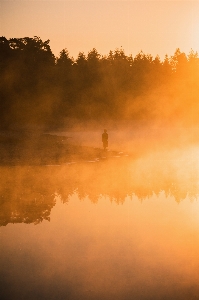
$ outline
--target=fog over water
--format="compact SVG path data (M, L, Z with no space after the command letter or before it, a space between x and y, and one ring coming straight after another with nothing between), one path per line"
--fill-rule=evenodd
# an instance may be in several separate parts
M135 56L127 56L123 48L112 50L106 55L102 55L94 47L87 54L80 52L75 60L65 47L57 57L52 53L49 40L43 41L37 36L20 38L0 37L0 109L1 113L0 136L0 299L7 300L23 299L108 300L191 300L199 299L198 277L199 269L199 225L198 221L199 173L199 139L198 104L199 60L198 53L191 49L188 55L177 48L173 55L160 60L159 56L154 57L141 51ZM102 132L108 130L108 150L107 141L102 144Z
M198 220L199 208L198 200L199 192L199 146L195 143L178 147L165 139L157 141L157 129L155 139L149 143L149 135L145 134L136 140L134 131L126 132L127 140L123 134L109 130L109 150L118 143L117 154L108 158L106 151L100 161L89 160L66 162L59 165L0 166L0 240L0 249L1 299L137 299L141 300L156 299L197 299L199 293L198 282L199 224ZM97 132L81 130L69 133L73 140L81 145L91 141L90 146L101 146L101 132ZM139 151L145 145L146 150Z

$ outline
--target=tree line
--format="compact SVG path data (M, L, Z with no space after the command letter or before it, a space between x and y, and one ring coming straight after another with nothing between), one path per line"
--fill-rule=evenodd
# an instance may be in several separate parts
M102 55L94 48L87 53L79 52L77 59L72 58L67 49L63 49L57 58L52 52L48 41L42 41L38 36L32 37L6 39L5 37L0 37L0 94L1 128L8 128L30 126L44 126L48 128L54 128L66 125L75 119L79 121L92 120L123 120L149 122L160 121L164 123L177 122L188 125L198 125L198 112L199 106L198 101L199 91L198 87L199 77L199 60L198 53L191 50L188 55L177 48L173 56L166 55L163 61L159 56L153 57L140 51L135 57L126 55L124 49L116 49L107 55Z

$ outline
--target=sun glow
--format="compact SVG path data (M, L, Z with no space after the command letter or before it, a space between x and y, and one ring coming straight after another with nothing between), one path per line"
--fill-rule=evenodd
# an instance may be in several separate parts
M195 49L193 50L199 52L199 25L198 14L197 12L197 17L195 12L194 14L193 12L191 23L191 36L190 34L191 39L192 49ZM198 12L198 8L197 11Z

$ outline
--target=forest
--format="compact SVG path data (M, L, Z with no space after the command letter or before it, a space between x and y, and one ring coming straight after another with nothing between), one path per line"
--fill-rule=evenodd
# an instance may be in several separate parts
M94 48L87 53L80 52L75 60L70 54L67 49L63 49L57 57L52 53L49 40L43 42L38 36L31 37L5 39L0 36L0 102L1 120L0 129L27 128L38 128L53 129L71 127L75 122L110 121L116 122L123 121L146 124L157 124L163 126L171 125L186 126L198 126L199 122L198 114L199 110L199 58L198 53L191 49L187 55L178 48L170 58L167 54L162 62L159 56L154 57L141 51L134 57L131 55L127 56L123 48L113 50L106 55L102 55Z

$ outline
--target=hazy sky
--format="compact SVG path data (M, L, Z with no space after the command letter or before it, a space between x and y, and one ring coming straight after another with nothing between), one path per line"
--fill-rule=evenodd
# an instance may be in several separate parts
M188 54L191 48L199 53L199 1L145 1L83 1L85 0L77 1L56 0L52 1L44 0L16 0L12 1L6 0L0 0L0 36L5 36L6 38L17 37L29 37L38 36L43 40L50 39L50 46L56 57L63 48L67 48L71 56L76 58L80 51L87 54L89 50L95 47L100 54L106 55L111 50L122 47L127 55L131 54L134 56L141 50L154 56L158 53L162 59L165 54L172 55L177 47L182 51Z

